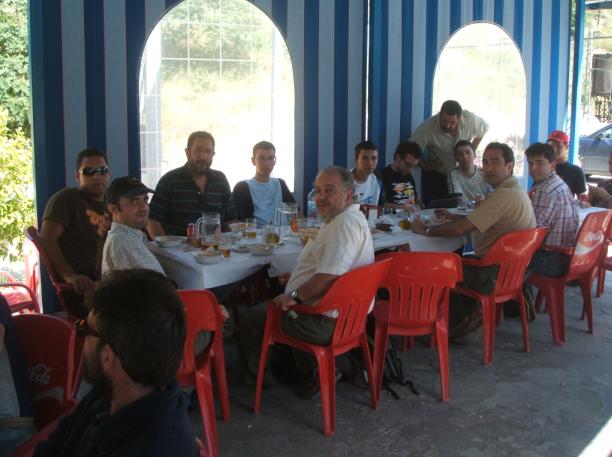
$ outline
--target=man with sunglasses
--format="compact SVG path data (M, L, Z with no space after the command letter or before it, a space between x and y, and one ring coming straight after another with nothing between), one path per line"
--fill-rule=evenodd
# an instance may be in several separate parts
M196 455L195 442L186 406L187 400L175 378L183 355L186 332L186 320L182 303L170 282L159 273L148 270L115 270L102 279L87 299L90 311L87 317L76 321L75 329L83 338L84 377L92 385L92 389L81 401L74 413L61 420L47 441L40 443L33 454L38 457L109 456L168 456L179 457Z
M421 156L421 149L417 142L411 141L406 141L398 144L394 153L394 161L380 172L384 191L387 201L386 207L401 209L408 205L413 204L417 202L417 194L415 180L411 173L414 168L417 167Z
M45 208L40 235L41 241L56 272L67 282L73 285L76 293L81 295L93 286L93 282L99 277L100 259L105 236L110 224L110 217L104 201L104 196L109 184L110 173L106 155L99 150L88 148L79 153L76 162L75 178L77 182L77 187L63 189L52 196ZM82 298L78 298L74 300L82 302ZM78 307L80 303L73 305Z

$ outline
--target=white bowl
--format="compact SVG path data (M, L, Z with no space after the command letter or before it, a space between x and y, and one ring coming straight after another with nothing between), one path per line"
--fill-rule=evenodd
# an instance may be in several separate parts
M271 255L274 247L272 244L262 243L258 243L260 244L254 244L249 246L250 251L252 255L261 256L266 256Z
M156 242L160 247L166 248L170 248L177 247L186 240L186 237L180 236L158 236L154 238Z
M221 261L222 253L219 251L209 252L211 251L197 251L193 252L193 256L198 263L205 264L215 264Z
M245 223L243 222L237 222L229 224L230 230L231 228L232 232L239 232L243 231L245 227Z
M246 244L237 244L233 246L232 247L232 248L235 252L240 253L245 253L250 251L249 246Z

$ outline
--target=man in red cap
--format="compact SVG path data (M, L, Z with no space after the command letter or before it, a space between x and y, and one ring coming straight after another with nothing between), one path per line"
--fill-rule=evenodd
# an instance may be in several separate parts
M568 154L569 136L564 132L559 130L553 130L550 134L547 141L553 148L555 152L555 157L556 165L555 170L557 174L568 186L573 195L578 198L587 192L586 181L584 173L582 169L576 165L572 164L568 162Z

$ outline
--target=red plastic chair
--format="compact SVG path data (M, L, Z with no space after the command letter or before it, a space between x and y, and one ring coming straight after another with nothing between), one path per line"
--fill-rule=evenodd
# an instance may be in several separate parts
M80 371L75 365L76 354L82 352L76 349L83 339L77 339L73 326L70 322L54 316L42 314L21 314L14 316L14 322L19 333L22 349L24 354L29 375L35 414L34 421L39 430L62 415L75 405L75 396L78 383L77 376Z
M219 456L214 402L210 370L211 358L215 369L223 419L226 421L230 419L229 398L227 386L223 347L223 323L225 319L214 295L209 290L179 290L178 293L185 307L187 323L187 333L184 356L177 378L182 385L195 385L198 397L200 409L209 456ZM201 331L212 332L212 342L199 354L194 354L194 346L197 335Z
M608 242L606 246L602 251L601 261L600 262L597 273L598 280L596 294L596 298L602 295L604 290L605 280L606 271L612 271L612 256L607 255L612 244L612 218L610 218L608 225L608 229L607 234Z
M580 285L583 298L583 316L586 312L589 333L593 334L593 325L591 295L591 290L596 269L601 258L603 249L607 246L606 231L612 215L612 209L588 214L578 231L576 247L561 250L572 256L567 272L563 277L553 278L534 273L529 276L528 281L539 289L538 296L536 300L536 309L539 309L544 298L549 313L554 344L561 345L565 342L564 291L566 282L577 281Z
M462 278L461 258L453 253L429 253L425 252L407 253L385 253L377 256L376 260L394 259L386 277L380 286L389 292L389 300L377 300L374 313L376 319L375 330L374 357L373 365L376 383L376 404L380 399L385 358L389 335L413 336L430 334L435 335L439 359L442 396L442 400L446 401L450 398L449 379L448 330L449 297L450 291Z
M499 265L499 271L494 290L491 294L485 295L467 287L457 286L453 291L477 300L482 304L483 324L483 338L484 364L492 364L494 344L495 329L501 318L502 304L509 300L518 300L521 318L524 347L525 352L529 352L529 342L526 310L522 290L526 269L534 253L541 245L548 231L545 227L532 229L513 231L501 236L482 259L476 259L462 258L463 265L470 265L480 267Z
M32 289L25 284L19 282L11 275L8 272L0 271L0 291L7 301L12 314L21 313L25 311L36 313L40 313L40 306L36 295Z
M40 258L48 273L53 288L58 298L61 305L67 314L68 318L73 321L77 320L79 317L72 313L64 295L68 293L76 294L72 285L63 281L63 280L56 272L41 242L38 230L35 227L31 226L26 229L26 236L35 246L39 252Z
M368 311L379 285L386 275L391 264L390 259L353 270L339 277L316 306L292 306L294 312L318 315L331 310L339 310L334 333L328 346L321 346L291 337L283 333L281 326L282 311L276 308L272 302L268 305L255 394L254 414L260 411L263 380L269 346L275 343L285 344L314 355L317 360L323 412L323 426L325 435L335 434L336 417L335 412L335 357L357 347L361 347L368 375L372 409L376 408L376 397L372 366L365 328Z

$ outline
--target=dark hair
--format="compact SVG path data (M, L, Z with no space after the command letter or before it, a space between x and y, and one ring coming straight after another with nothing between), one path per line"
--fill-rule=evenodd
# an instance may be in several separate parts
M275 147L271 142L265 141L260 141L253 146L253 157L255 157L256 150L272 150L276 153Z
M454 147L454 154L456 154L458 148L461 147L465 146L469 146L473 153L475 154L475 150L474 146L470 141L466 140L461 140L457 142Z
M461 117L462 113L462 108L460 104L456 101L454 100L446 100L442 105L440 111L452 116L457 115L455 116Z
M357 160L359 156L361 150L378 150L378 147L372 142L368 140L358 143L355 147L355 159Z
M97 149L93 148L86 148L79 152L76 160L75 167L76 171L80 170L83 160L88 157L102 157L108 166L108 161L107 157L105 153Z
M96 317L96 325L103 341L109 344L121 362L123 368L132 380L143 385L157 388L168 384L175 376L183 355L186 330L184 308L170 281L158 272L144 269L116 270L109 272L86 298L86 302Z
M510 146L504 143L496 142L491 142L485 147L485 151L491 149L497 149L501 150L504 158L504 163L508 163L510 162L515 163L514 154Z
M213 151L215 147L215 141L213 136L209 132L203 131L194 131L189 135L187 143L187 149L190 149L196 139L200 139L209 140L211 141L213 146Z
M399 156L402 161L408 154L412 155L415 159L420 159L421 155L421 149L418 143L414 141L405 141L399 143L395 150L394 155L394 159Z
M555 159L555 152L553 148L550 144L546 143L536 142L528 147L525 151L525 155L531 160L537 156L543 156L551 164Z

